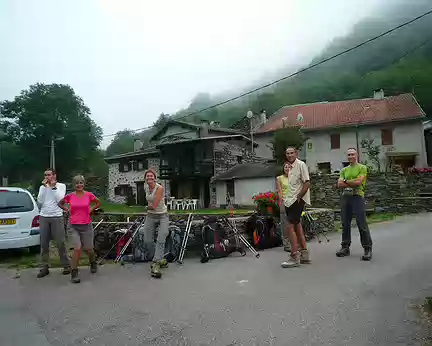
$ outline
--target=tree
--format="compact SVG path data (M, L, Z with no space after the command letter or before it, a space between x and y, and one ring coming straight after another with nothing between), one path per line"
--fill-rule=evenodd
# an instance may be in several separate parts
M289 147L294 147L298 150L301 150L307 138L303 132L301 131L301 127L293 127L287 127L277 130L272 140L273 148L273 154L278 164L282 164L285 159L285 150Z
M158 118L153 124L153 128L154 126L155 130L157 130L161 129L171 118L171 117L169 114L161 113Z
M377 172L381 172L381 167L380 156L381 148L379 145L375 145L373 139L364 139L361 141L361 145L362 149L366 152L366 154L371 162L375 165ZM367 161L363 163L365 163L367 166L368 162Z
M56 151L56 169L64 175L68 175L77 170L85 174L91 165L92 155L97 149L102 138L102 130L90 117L90 110L70 86L61 84L45 84L40 83L30 86L28 90L23 90L20 95L15 97L13 101L4 101L0 103L3 117L0 122L0 126L4 129L9 148L5 149L10 151L7 155L16 159L9 169L8 174L11 180L16 179L32 179L40 176L41 172L49 165L51 139L55 139Z
M106 156L111 156L125 153L134 151L134 140L136 137L135 133L129 129L125 129L121 131L118 131L113 139L106 149Z

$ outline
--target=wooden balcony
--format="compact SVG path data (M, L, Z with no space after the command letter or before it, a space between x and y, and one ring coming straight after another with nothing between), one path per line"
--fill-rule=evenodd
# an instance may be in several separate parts
M163 179L183 178L204 177L209 177L213 176L213 162L201 162L190 166L191 165L185 166L162 164L160 166L160 178Z

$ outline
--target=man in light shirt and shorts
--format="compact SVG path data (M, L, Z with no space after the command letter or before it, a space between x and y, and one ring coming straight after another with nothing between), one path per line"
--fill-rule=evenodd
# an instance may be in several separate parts
M291 253L289 259L280 265L284 268L298 267L301 264L311 263L310 258L301 222L301 218L305 205L310 205L310 179L307 165L302 161L297 158L297 149L289 146L286 150L286 162L288 174L288 186L284 201L287 225L285 229L290 240L291 248Z

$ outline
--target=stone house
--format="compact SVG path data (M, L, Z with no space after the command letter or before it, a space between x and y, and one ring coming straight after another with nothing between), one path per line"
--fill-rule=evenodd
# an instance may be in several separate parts
M144 204L145 195L144 190L144 171L149 168L153 168L157 172L159 182L165 187L166 197L185 198L193 198L199 200L200 207L210 207L216 205L216 190L211 182L213 176L225 171L240 163L255 162L262 162L266 159L256 155L255 150L259 147L258 143L253 144L254 149L252 149L252 142L243 131L221 128L204 122L200 125L179 121L171 120L151 138L151 148L141 149L138 144L133 152L105 158L109 166L109 177L108 197L110 201L117 203L124 203L128 195L134 194L138 205Z
M424 122L426 115L412 94L407 94L385 97L383 90L376 90L372 98L330 102L323 102L282 107L267 121L255 130L254 139L261 147L266 143L270 143L275 131L285 126L300 125L308 138L298 157L307 163L311 172L337 172L346 165L346 150L351 147L358 149L361 161L365 161L376 169L377 165L372 163L361 143L365 139L373 140L374 145L380 146L379 160L381 171L387 170L392 164L400 165L405 169L412 166L427 167L427 161Z
M229 193L231 203L236 206L249 207L254 205L252 198L256 194L269 191L276 191L276 176L280 174L280 168L273 163L264 164L251 162L237 165L228 170L213 177L212 182L216 190L216 206L224 208L228 205L226 197Z

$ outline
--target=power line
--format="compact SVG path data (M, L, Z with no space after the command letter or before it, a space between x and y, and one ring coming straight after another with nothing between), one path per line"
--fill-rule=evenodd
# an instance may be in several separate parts
M416 46L396 59L391 63L391 65L398 62L407 56L422 48L430 42L430 39L428 39L426 40L420 44L421 45Z
M330 57L308 66L293 73L284 77L278 79L274 81L261 86L232 98L226 100L213 105L174 119L174 120L178 120L186 118L190 116L196 115L201 113L226 104L252 94L256 92L269 87L296 76L307 71L319 66L327 62L353 51L359 48L383 37L402 28L415 22L431 14L432 14L432 10L431 10L411 20L397 26L363 42L341 52ZM134 132L138 132L143 131L147 129L153 128L153 125L133 130L130 131ZM115 136L117 133L102 135L103 138ZM398 59L399 60L405 56L410 54L412 52L408 52L403 56ZM415 50L425 45L428 42L424 42L421 46L416 48Z

